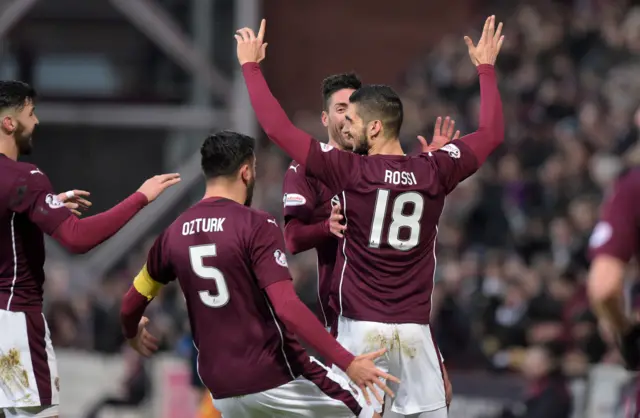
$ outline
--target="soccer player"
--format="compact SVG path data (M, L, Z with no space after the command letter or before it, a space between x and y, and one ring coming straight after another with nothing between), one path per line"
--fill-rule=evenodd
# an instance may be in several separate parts
M471 60L477 67L480 80L481 100L480 125L477 131L445 146L441 150L413 157L405 156L398 140L403 114L400 98L387 86L364 86L350 96L344 130L352 138L354 153L341 151L315 140L292 124L270 91L257 63L265 58L264 19L257 37L248 27L237 31L237 52L253 107L259 122L270 139L302 165L307 173L324 183L332 194L340 194L347 232L341 243L333 281L332 304L339 314L338 341L353 353L362 353L381 346L389 349L387 356L378 359L378 366L399 376L402 381L385 417L437 418L447 415L444 381L439 357L429 326L435 257L436 226L447 194L460 182L474 173L504 138L502 106L493 65L503 42L501 23L495 28L495 16L486 19L482 36L477 45L465 36Z
M596 225L589 241L590 253L592 259L587 286L589 297L595 314L614 332L627 368L636 371L640 370L640 327L636 321L629 318L626 313L623 293L625 268L628 262L634 257L638 259L640 236L638 228L640 224L640 207L638 203L640 196L640 168L632 168L622 175L614 185L603 205L600 221Z
M340 223L343 218L338 196L330 194L326 186L313 177L307 176L303 169L299 169L300 165L294 159L284 176L283 197L285 228L284 235L287 248L293 255L315 248L317 253L317 269L318 273L317 292L318 309L316 314L326 328L332 326L337 317L334 311L329 305L329 297L331 289L331 281L338 248L338 238L342 238L346 226ZM342 131L351 94L362 86L360 79L353 73L333 75L324 79L322 85L323 103L322 122L328 132L328 144L338 149L351 151L353 147L348 138ZM443 135L440 134L442 119L436 120L436 128L434 139L429 145L423 137L418 137L423 152L433 152L460 136L459 130L454 134L455 122L447 118L444 123Z
M59 381L55 357L47 325L42 313L45 250L42 233L49 234L72 253L85 253L114 234L138 212L167 188L180 180L177 174L157 176L146 181L138 191L107 212L82 219L77 218L54 193L47 176L35 166L17 161L19 155L29 154L32 147L32 134L38 122L34 108L35 92L28 84L15 81L0 81L0 331L0 412L4 411L6 418L25 417L53 417L58 415L59 393ZM78 198L67 192L69 200Z
M143 355L149 355L157 348L156 341L145 328L148 320L142 317L145 308L163 285L177 278L185 296L195 345L198 350L198 371L201 379L212 395L216 407L224 417L366 417L377 416L369 405L362 408L345 380L333 379L333 373L309 357L295 338L294 333L343 370L359 387L372 389L376 385L390 393L380 378L396 379L377 369L372 360L383 354L384 350L355 357L338 344L312 313L297 297L288 270L283 237L274 219L267 214L250 208L255 180L254 139L232 132L221 132L207 138L201 147L202 167L207 183L204 198L180 216L158 237L149 252L146 264L123 299L121 316L124 332L131 345Z
M345 227L339 223L342 219L338 197L331 194L327 188L317 179L308 176L294 159L285 174L283 188L283 197L285 228L284 232L286 247L293 255L315 247L317 254L317 270L318 274L317 291L318 308L316 313L320 321L328 328L332 326L336 317L335 312L329 307L329 295L331 288L331 279L338 249L338 239ZM357 75L352 73L333 75L322 81L323 104L322 121L328 132L328 144L341 150L352 149L351 145L342 131L350 95L363 85Z

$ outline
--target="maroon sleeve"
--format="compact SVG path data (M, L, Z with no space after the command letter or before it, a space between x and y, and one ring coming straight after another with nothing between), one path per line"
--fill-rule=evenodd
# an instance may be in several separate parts
M51 235L55 229L67 219L77 219L72 214L57 197L47 176L37 169L35 169L28 173L21 174L14 183L10 192L10 209L14 212L24 214L46 234Z
M355 181L361 177L361 172L365 157L350 152L339 150L329 145L314 140L309 147L309 154L307 159L306 170L307 174L314 177L320 181L328 188L331 195L340 193L350 186L354 180Z
M262 289L278 281L291 281L291 276L288 267L285 251L285 247L282 234L274 219L269 217L264 216L257 219L257 223L253 226L249 244L252 267L259 286Z
M312 218L314 210L317 204L318 193L310 183L308 178L305 174L305 167L294 161L285 173L283 184L283 209L285 221L291 218L298 219L305 223L309 223Z
M330 231L329 219L311 224L305 224L297 219L290 219L286 224L284 232L286 247L293 254L297 254L316 247L329 239L334 239Z
M638 252L638 245L637 231L640 224L640 207L638 203L640 188L634 181L633 176L627 176L619 181L614 187L611 194L604 202L600 219L593 231L589 243L590 255L593 259L598 255L609 255L627 263Z
M126 339L133 339L137 334L138 325L143 315L146 308L150 302L146 297L139 293L133 285L132 285L124 296L121 306L120 314L121 328Z
M171 262L170 249L166 231L158 236L149 250L146 263L147 270L152 279L157 282L164 284L167 284L176 279L176 275L172 267Z
M436 161L441 182L448 194L460 182L474 173L484 162L487 158L504 140L504 122L501 98L498 88L494 66L485 64L477 67L480 83L480 117L478 130L445 146L432 154Z
M93 216L81 219L74 216L69 217L56 228L51 235L61 244L70 251L74 253L84 253L94 248L116 233L132 218L143 208L149 203L146 196L140 192L136 192L114 207L107 211Z
M242 68L245 81L253 108L259 123L269 138L273 141L290 156L293 160L301 162L306 162L310 144L315 141L310 135L294 126L278 102L272 94L260 69L260 65L254 62L244 64Z
M281 281L270 285L265 289L275 312L289 330L298 336L313 348L327 361L337 365L341 370L345 371L354 359L354 356L341 346L326 330L315 316L300 300L296 294L293 285L290 281Z

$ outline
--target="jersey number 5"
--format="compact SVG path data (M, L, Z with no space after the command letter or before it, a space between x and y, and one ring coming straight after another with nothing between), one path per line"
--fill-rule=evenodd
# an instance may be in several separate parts
M205 266L203 262L205 257L213 257L217 256L216 244L208 244L189 247L189 252L191 267L194 273L202 279L214 280L218 291L218 295L212 295L210 291L206 290L202 290L198 292L201 301L207 306L213 308L219 308L225 306L229 301L230 297L227 285L224 276L220 270L214 267Z
M393 248L400 251L408 251L418 245L421 227L420 222L423 213L424 205L424 199L422 195L416 192L405 192L397 196L394 200L391 207L391 222L388 229L387 240L388 244ZM387 209L390 191L387 189L378 189L369 242L369 248L379 248L381 243L383 230L387 213ZM409 237L406 239L400 239L400 232L403 227L409 229ZM410 214L404 214L405 207L408 203L412 203L413 209Z

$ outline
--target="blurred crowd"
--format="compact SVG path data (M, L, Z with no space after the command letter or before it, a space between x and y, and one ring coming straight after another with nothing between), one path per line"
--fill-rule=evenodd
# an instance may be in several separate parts
M506 143L476 175L462 183L449 197L439 226L437 281L433 303L433 327L449 369L484 369L498 372L521 371L533 379L541 373L578 377L586 374L589 364L620 362L605 329L600 329L587 304L585 292L588 241L604 191L626 167L640 163L640 76L640 7L629 1L580 0L503 3L506 41L497 63L506 123ZM436 116L453 116L464 135L477 127L479 104L479 86L460 33L448 34L402 77L400 91L405 105L404 147L413 149L416 135L430 133ZM144 261L147 242L113 276L107 277L93 291L70 298L69 277L64 265L48 264L46 312L56 348L77 347L108 353L120 352L123 342L118 316L119 300ZM165 349L187 354L190 349L188 322L179 288L170 285L148 311ZM259 154L259 178L253 205L281 217L282 179L289 160L271 146ZM301 297L311 305L315 305L315 254L296 255L291 266Z

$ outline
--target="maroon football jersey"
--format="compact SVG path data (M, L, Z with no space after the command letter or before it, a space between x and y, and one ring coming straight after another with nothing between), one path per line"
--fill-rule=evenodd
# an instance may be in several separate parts
M330 217L332 204L337 203L337 199L321 182L314 178L306 176L305 169L294 160L286 172L283 185L283 201L285 222L292 218L297 219L306 224L310 224L325 221ZM318 308L316 313L320 321L327 327L331 326L336 316L335 311L329 306L329 297L331 290L331 280L336 260L336 255L338 248L338 237L329 236L315 247L317 258L318 282L317 286Z
M472 151L462 142L447 145L437 152L415 156L362 156L338 150L313 140L305 168L308 174L322 181L332 193L340 195L347 227L346 234L340 245L333 281L331 303L338 313L352 319L390 323L429 323L435 266L435 244L438 222L446 196L461 181L477 171L478 163Z
M638 202L640 195L640 168L635 168L621 176L614 186L603 205L600 220L594 229L589 242L591 257L603 254L613 256L625 262L629 262L631 258L638 255L640 248L639 244L640 238L640 206Z
M0 309L15 311L38 311L42 309L45 251L44 247L43 232L50 235L71 213L57 198L48 178L34 165L14 161L0 153Z
M215 398L239 396L271 389L290 381L302 373L308 357L293 335L289 333L275 315L263 289L276 282L290 279L282 234L274 219L267 214L226 199L210 198L201 201L186 211L157 238L148 255L147 270L152 278L161 283L167 283L177 278L185 296L195 345L198 350L198 371L202 380Z

